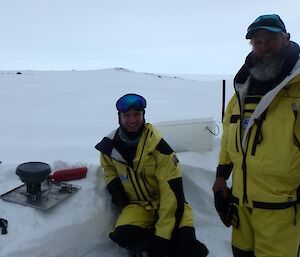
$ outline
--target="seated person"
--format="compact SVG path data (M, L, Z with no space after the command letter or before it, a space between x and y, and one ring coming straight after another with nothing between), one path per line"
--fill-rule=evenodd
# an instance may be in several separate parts
M116 106L118 111L119 127L95 146L101 153L101 165L104 171L104 177L108 190L112 197L113 204L120 208L120 213L117 219L114 231L109 234L110 238L120 246L130 250L134 256L141 256L140 251L145 251L148 257L204 257L208 255L207 247L196 239L193 215L191 206L186 203L183 190L182 179L179 162L174 152L154 127L150 124L145 122L145 115L146 101L142 96L135 94L126 94L117 101Z

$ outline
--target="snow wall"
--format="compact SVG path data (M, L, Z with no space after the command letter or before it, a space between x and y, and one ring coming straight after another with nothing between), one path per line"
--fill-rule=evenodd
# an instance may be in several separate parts
M0 235L0 257L38 257L42 256L53 257L99 257L126 256L126 252L111 242L107 235L112 228L117 214L110 202L110 197L106 192L102 177L102 171L98 165L90 164L88 168L88 173L86 179L76 180L71 183L81 186L80 190L71 197L58 205L45 212L29 207L0 200L1 217L6 218L9 222L8 235ZM213 152L215 136L210 132L214 132L215 124L213 120L207 119L175 121L155 124L175 151L180 152L178 156L182 164L182 169L186 196L194 207L198 206L201 213L195 207L197 232L200 239L204 240L208 234L204 231L217 220L212 204L213 200L210 188L215 175L212 171L215 167L203 167L201 159L197 159L195 163L189 163L193 154L199 156L194 152L199 152L200 157L207 158L211 155L216 156ZM1 188L0 195L22 184L16 174L13 165L0 164L0 181ZM65 163L61 160L53 163L49 163L53 170L73 167L79 164ZM198 229L199 225L203 229L200 233Z

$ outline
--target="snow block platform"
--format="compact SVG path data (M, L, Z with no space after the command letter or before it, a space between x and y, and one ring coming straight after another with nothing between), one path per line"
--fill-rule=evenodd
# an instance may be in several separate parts
M160 131L164 138L173 149L176 152L196 152L209 151L213 150L215 139L215 133L216 124L213 118L205 118L201 119L194 119L162 122L154 124L156 128Z

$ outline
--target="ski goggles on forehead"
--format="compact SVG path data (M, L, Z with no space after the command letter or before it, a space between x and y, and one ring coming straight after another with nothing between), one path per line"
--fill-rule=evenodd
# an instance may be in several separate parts
M146 107L146 102L145 98L139 95L135 94L127 94L123 96L116 102L116 107L118 111L122 112L126 112L130 110L131 109L133 109L137 111L141 111L145 109Z

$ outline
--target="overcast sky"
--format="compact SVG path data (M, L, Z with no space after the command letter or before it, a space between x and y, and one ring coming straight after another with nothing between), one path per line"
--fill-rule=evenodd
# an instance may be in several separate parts
M292 40L300 43L300 14L300 0L209 0L58 0L0 0L0 21L1 27L0 50L0 70L72 70L102 69L114 67L122 67L136 71L161 73L218 74L234 74L242 64L246 55L251 49L249 43L245 38L246 29L257 16L268 13L278 13L285 23Z

